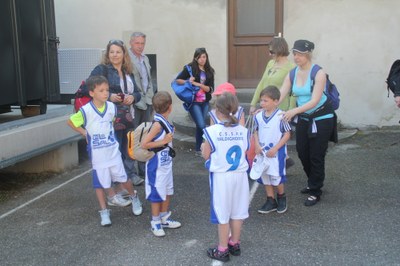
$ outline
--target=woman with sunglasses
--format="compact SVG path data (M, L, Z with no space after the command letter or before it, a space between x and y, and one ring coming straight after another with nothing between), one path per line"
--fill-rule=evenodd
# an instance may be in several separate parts
M264 73L258 85L251 101L250 114L254 114L256 110L256 106L260 99L260 94L263 89L269 86L281 87L286 76L295 66L288 58L289 53L289 49L288 45L286 41L283 37L274 37L269 44L269 52L272 59L268 62ZM296 100L294 96L288 95L282 101L279 106L279 109L286 111L295 107L296 105ZM286 169L294 165L294 161L288 156L286 160Z
M128 156L127 149L127 132L133 128L133 121L134 111L133 104L140 100L141 96L133 76L132 63L127 49L122 40L111 40L108 44L100 65L96 66L92 71L90 76L105 76L109 84L109 101L113 102L117 108L116 118L114 122L114 126L115 134L119 142L119 147L121 152L125 170L130 181L137 185L144 181L136 175L135 162ZM138 205L135 209L139 209Z
M214 90L214 70L211 66L209 61L208 54L205 48L197 48L195 51L192 62L188 64L191 67L193 76L191 76L185 65L182 71L177 77L176 82L179 84L184 84L188 80L195 86L200 88L196 95L193 103L188 110L196 125L196 145L195 147L196 155L201 156L200 147L203 141L203 130L206 126L206 118L209 108L209 102L212 96L211 95Z

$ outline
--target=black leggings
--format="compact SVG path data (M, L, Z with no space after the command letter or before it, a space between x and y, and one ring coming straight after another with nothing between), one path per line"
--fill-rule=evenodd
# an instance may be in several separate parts
M299 159L301 160L304 170L308 178L308 186L310 189L310 195L316 196L320 196L322 193L321 189L325 178L325 158L328 146L328 142L331 136L333 130L334 120L332 117L327 119L323 119L315 122L317 127L317 133L315 137L309 138L308 132L309 128L309 122L303 119L299 119L296 129L296 147Z

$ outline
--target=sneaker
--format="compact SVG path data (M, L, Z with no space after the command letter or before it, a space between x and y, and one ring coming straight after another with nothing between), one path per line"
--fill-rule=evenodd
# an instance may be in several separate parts
M138 194L136 190L135 191L135 196L130 196L130 199L132 203L132 210L133 214L137 216L142 214L143 211L142 204L138 196Z
M229 249L225 250L227 251L222 252L218 250L218 247L214 247L216 248L210 248L207 250L207 254L210 258L224 262L225 262L229 261L230 257L229 256Z
M239 242L233 245L230 245L228 242L228 249L230 254L234 256L239 256L241 255L241 251Z
M109 209L106 209L99 211L101 219L101 226L108 227L106 226L111 226L110 214L110 210Z
M161 218L162 227L164 228L175 229L181 227L181 223L177 221L173 220L169 218L171 216L171 212L168 212L168 214Z
M262 154L257 154L254 159L252 165L250 173L250 177L251 179L256 180L262 176L263 172L267 170L269 166L269 161L266 156L265 156Z
M312 206L316 204L320 199L320 196L314 196L312 195L310 196L305 200L304 205L307 206Z
M165 235L165 230L164 232L163 228L161 224L161 221L151 221L151 229L154 235L158 237L166 236Z
M279 214L286 212L287 209L286 196L281 196L283 197L277 197L277 213L281 213Z
M119 206L123 207L127 206L131 204L131 201L123 198L121 195L117 194L116 194L111 198L107 198L107 204L110 206Z
M134 186L138 186L142 185L142 184L144 181L145 180L136 175L135 175L130 179L132 179L132 183Z
M275 199L271 198L267 198L266 202L265 203L258 211L258 213L265 214L272 212L277 210L278 205Z

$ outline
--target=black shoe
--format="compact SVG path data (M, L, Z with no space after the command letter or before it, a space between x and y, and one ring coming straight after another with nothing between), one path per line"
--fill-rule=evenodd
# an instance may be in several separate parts
M320 196L310 196L305 200L304 205L307 206L312 206L316 204L320 199Z
M229 249L228 249L224 252L219 251L217 247L213 248L209 248L207 251L207 254L210 258L224 262L230 261L229 260Z
M286 196L279 197L278 195L277 200L277 213L281 213L279 214L286 212L287 209Z
M300 191L302 194L309 194L310 192L310 188L308 187L304 188Z
M265 203L258 211L258 213L265 214L272 212L277 210L278 205L275 199L273 198L268 197Z
M293 166L294 164L295 166L295 163L293 159L292 158L288 158L287 160L286 158L286 169L287 169Z
M228 242L228 249L230 254L234 256L238 256L242 254L241 253L240 245L241 244L237 243L233 245L230 245Z

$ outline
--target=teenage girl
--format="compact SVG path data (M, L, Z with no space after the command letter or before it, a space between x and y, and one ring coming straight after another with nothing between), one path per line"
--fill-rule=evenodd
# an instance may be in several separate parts
M206 162L206 166L210 172L209 176L211 199L211 223L218 224L218 230L219 242L218 246L207 250L207 254L211 258L225 262L229 260L229 255L239 256L241 252L240 247L240 238L243 221L248 217L249 189L247 172L248 168L248 163L246 159L246 152L249 147L249 134L247 129L238 123L237 119L234 115L238 109L238 100L233 94L225 92L216 100L216 114L220 122L204 129L204 135L205 141L202 145L202 155Z

